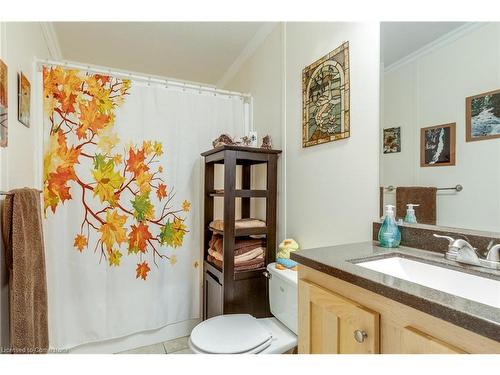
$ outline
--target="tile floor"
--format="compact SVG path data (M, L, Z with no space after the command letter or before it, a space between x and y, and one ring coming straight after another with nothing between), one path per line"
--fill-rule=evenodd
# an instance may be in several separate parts
M193 354L193 352L189 349L188 344L188 336L172 340L147 346L145 346L122 352L117 354Z

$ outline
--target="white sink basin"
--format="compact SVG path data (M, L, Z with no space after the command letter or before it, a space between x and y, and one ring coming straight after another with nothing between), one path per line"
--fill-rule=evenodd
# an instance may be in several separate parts
M500 308L500 281L482 277L450 269L408 259L401 257L395 256L376 260L361 262L356 264L362 267L376 271L421 285L485 304Z

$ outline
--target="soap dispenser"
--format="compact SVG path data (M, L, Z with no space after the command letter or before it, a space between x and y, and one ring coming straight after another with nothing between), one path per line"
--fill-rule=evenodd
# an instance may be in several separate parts
M378 238L380 246L388 248L394 248L398 247L401 241L401 234L398 226L395 220L394 205L386 205L385 217L378 234Z
M407 207L407 211L404 220L405 223L416 224L417 222L414 207L418 207L420 205L418 204L411 204L411 203L406 205Z

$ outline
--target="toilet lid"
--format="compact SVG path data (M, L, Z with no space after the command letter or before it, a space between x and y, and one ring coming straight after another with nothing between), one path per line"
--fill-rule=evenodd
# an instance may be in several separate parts
M271 340L273 334L261 324L253 316L246 314L232 314L228 315L223 315L211 318L197 325L193 330L190 337L192 344L204 352L216 354L224 354L247 353Z

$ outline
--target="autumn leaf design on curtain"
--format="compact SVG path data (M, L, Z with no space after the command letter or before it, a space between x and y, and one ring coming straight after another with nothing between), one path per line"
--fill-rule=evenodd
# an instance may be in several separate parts
M190 209L190 203L185 199L178 208L174 208L174 190L165 183L162 176L164 171L158 160L164 151L161 143L156 141L145 141L140 145L128 144L121 153L117 146L120 141L115 130L115 109L123 104L131 86L130 81L108 76L57 67L43 67L44 107L50 128L49 139L44 152L44 201L46 214L55 214L59 206L70 200L79 200L83 206L83 214L79 233L75 233L74 248L82 253L90 247L99 255L99 264L104 258L110 267L118 267L124 251L130 256L137 256L136 279L146 280L150 271L150 261L158 267L158 261L163 259L175 265L176 257L162 253L162 247L180 248L188 229L184 223L186 214ZM81 170L86 164L92 169L87 177ZM96 238L95 243L89 243L93 234ZM162 207L161 212L155 212L155 207Z

